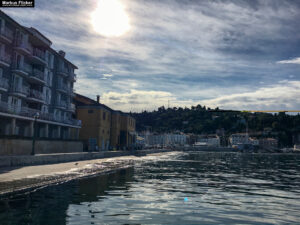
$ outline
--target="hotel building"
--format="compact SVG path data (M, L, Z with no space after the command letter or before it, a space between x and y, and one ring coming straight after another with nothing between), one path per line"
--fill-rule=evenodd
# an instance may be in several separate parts
M77 67L65 58L65 52L61 51L57 52L51 48L51 41L37 30L31 27L30 28L22 26L0 10L0 136L14 135L28 137L32 136L34 131L34 119L37 123L37 136L40 137L60 139L77 139L81 123L79 120L74 119L75 111L75 107L72 101L74 94L73 89L76 76L74 72Z

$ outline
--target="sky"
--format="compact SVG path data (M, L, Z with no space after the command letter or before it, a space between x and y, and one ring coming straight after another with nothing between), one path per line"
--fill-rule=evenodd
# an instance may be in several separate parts
M290 0L154 0L119 0L128 18L129 28L122 36L106 36L98 32L92 22L92 16L102 0L36 0L34 8L13 8L2 10L23 25L36 28L53 42L52 47L57 50L64 49L67 58L79 67L75 86L76 92L95 99L97 94L101 95L101 101L114 109L139 112L143 110L152 110L160 106L183 107L200 104L212 108L244 110L300 110L300 1Z

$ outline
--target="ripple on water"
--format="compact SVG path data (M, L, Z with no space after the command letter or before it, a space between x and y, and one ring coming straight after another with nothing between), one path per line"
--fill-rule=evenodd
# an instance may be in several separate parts
M246 155L235 153L192 153L171 154L163 157L142 157L139 163L133 168L128 168L112 173L85 179L77 180L60 185L50 187L25 195L13 196L8 200L0 200L0 224L29 224L33 221L38 224L127 224L229 224L299 224L300 192L300 156L290 155Z

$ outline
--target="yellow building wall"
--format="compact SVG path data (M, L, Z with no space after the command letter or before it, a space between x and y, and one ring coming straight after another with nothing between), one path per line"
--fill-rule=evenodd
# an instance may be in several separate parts
M98 148L103 150L105 149L108 150L110 143L110 136L111 116L111 112L108 110L104 108L95 108L89 107L87 108L77 108L77 118L82 121L82 128L80 129L79 138L82 140L88 141L91 138L95 138L97 141Z
M135 130L136 123L134 118L128 115L116 112L112 112L108 109L96 106L91 106L89 107L77 108L77 118L82 121L82 126L80 130L79 136L80 140L84 140L88 143L89 138L95 138L100 151L101 150L108 150L110 147L115 148L119 148L130 147L134 141L134 137L133 133Z
M130 134L134 132L135 132L135 126L136 122L134 118L128 115L122 115L121 118L121 133L126 136L122 138L125 138L125 143L122 143L124 147L129 147L134 142L133 135Z
M120 132L121 126L120 121L121 123L121 117L120 113L112 113L111 130L111 138L110 143L111 141L111 146L114 148L119 148L120 146Z

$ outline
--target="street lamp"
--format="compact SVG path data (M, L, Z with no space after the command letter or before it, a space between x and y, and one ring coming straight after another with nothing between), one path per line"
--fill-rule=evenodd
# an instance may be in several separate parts
M36 127L37 122L36 124L38 117L39 119L39 112L38 112L36 113L35 113L34 117L33 132L32 147L31 155L35 155L35 147L36 131L37 130Z

